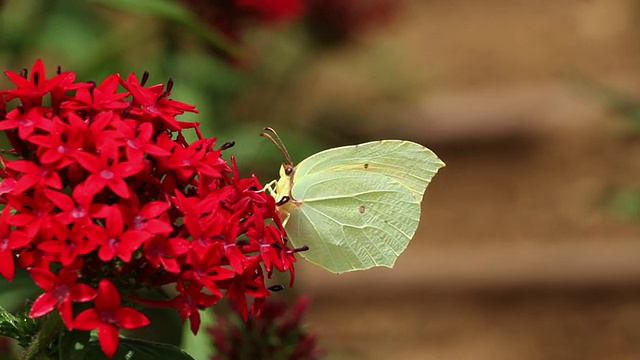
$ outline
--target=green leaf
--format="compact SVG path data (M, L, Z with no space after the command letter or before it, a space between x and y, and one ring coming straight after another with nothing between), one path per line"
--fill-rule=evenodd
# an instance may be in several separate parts
M121 9L129 12L133 12L155 16L170 20L177 22L188 22L191 18L191 13L177 2L168 0L138 0L134 1L126 0L93 0L93 2L102 4L102 5Z
M0 307L0 330L4 327L14 326L15 324L19 322L18 318L4 309L4 308ZM0 335L2 335L6 336L8 335L1 332L0 331Z
M65 331L61 331L59 345L59 360L81 360L85 358L88 348L84 345L88 343L90 336L90 332L86 331Z
M241 48L229 40L223 35L211 29L208 25L204 23L193 13L175 1L165 0L138 0L134 1L126 0L92 0L92 2L97 3L114 8L118 8L125 11L154 16L164 20L173 22L191 30L194 34L207 41L212 45L234 56L239 56Z
M130 360L195 360L194 358L179 348L171 345L159 343L143 340L120 338L119 343L118 350L113 358L108 358L101 349L98 341L90 341L87 346L86 353L83 360L111 360L115 359Z

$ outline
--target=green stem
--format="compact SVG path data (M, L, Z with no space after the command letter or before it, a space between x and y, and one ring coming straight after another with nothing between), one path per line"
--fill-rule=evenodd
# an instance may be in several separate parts
M62 326L62 321L60 317L57 313L51 313L44 322L40 330L24 353L23 360L33 360L46 359L45 354L46 349L48 349L53 341L57 339Z

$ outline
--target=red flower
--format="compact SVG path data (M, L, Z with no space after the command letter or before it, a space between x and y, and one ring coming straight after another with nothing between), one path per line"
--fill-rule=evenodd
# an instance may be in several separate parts
M84 302L89 301L96 297L97 291L86 284L76 283L78 279L78 272L67 269L61 270L57 275L45 269L39 268L31 268L29 273L36 284L46 291L38 297L33 304L29 315L34 318L42 316L48 313L56 306L67 327L71 327L72 323L72 302Z
M30 239L23 231L13 230L11 226L8 222L8 220L11 215L11 210L10 206L5 205L0 216L0 273L8 280L13 280L15 269L13 251L21 248L25 246L29 243Z
M173 85L172 81L168 82L166 91L163 91L163 87L161 84L145 88L138 80L134 74L130 74L126 81L121 80L122 86L127 89L133 98L132 104L133 106L129 112L133 115L152 120L161 119L168 130L177 131L187 127L193 127L192 124L184 123L176 120L175 116L188 112L198 113L194 106L184 103L168 99Z
M47 239L39 244L38 248L46 253L59 256L59 261L63 266L67 266L73 263L78 256L87 254L96 248L97 244L87 239L87 231L91 229L78 223L70 229L63 223L58 220L51 220L51 225L47 232Z
M140 202L138 197L134 195L119 205L118 205L125 219L129 219L131 221L126 225L135 230L145 231L151 234L171 233L174 229L172 225L167 221L166 212L171 206L169 202L163 201L154 201L146 203L140 209Z
M48 225L50 221L50 213L54 210L55 206L45 195L42 188L36 188L32 196L24 194L8 196L9 205L16 209L16 214L14 214L6 221L12 225L20 227L24 227L24 231L32 238L44 227Z
M186 288L183 282L179 281L177 284L176 289L180 295L174 298L170 302L170 306L177 309L183 322L189 317L190 323L190 328L194 334L197 334L201 323L199 309L208 307L216 303L219 299L219 297L202 293L203 285L195 282L190 283Z
M78 126L73 126L61 121L58 117L54 121L50 121L52 128L49 134L45 135L35 135L30 137L28 141L39 146L40 154L38 154L40 158L40 162L47 165L55 164L57 169L61 169L68 166L75 161L75 154L82 150L83 146L83 138L85 135L82 128ZM69 114L68 121L74 124L74 120L79 119L76 115Z
M62 109L65 110L80 111L78 110L86 111L92 114L110 110L121 110L130 106L124 99L129 94L125 93L116 93L120 80L119 74L113 74L104 79L97 87L94 83L89 83L88 86L78 89L74 97L62 104Z
M118 145L125 146L127 158L130 162L143 162L145 153L156 156L171 156L170 152L158 146L153 143L153 125L150 123L141 123L131 120L115 121L111 125L116 129L102 132L101 137L104 139L116 140Z
M145 326L150 323L149 319L144 315L135 309L121 306L121 300L119 292L113 283L110 280L102 279L99 284L97 296L94 303L95 308L89 309L82 312L73 320L73 328L81 330L92 330L97 328L100 345L105 354L109 357L113 357L117 350L119 339L119 329L133 329Z
M91 173L85 182L85 191L89 194L94 195L101 191L107 185L114 193L123 198L128 198L131 193L124 179L133 175L142 170L143 166L141 163L123 162L119 162L119 154L117 146L112 142L106 142L101 149L99 157L83 152L78 152L75 157L82 166Z
M7 114L5 120L0 121L0 130L4 130L17 129L19 138L24 140L36 131L36 129L40 129L49 132L53 130L54 126L50 119L46 118L44 115L47 109L39 107L34 107L25 112L24 107L18 107Z
M256 258L250 259L243 273L233 278L226 293L226 297L234 301L235 306L245 320L248 318L248 313L246 295L249 295L255 297L257 302L270 294L264 283L264 276L260 267L260 261L259 257L254 257ZM259 306L253 312L259 312Z
M150 234L146 232L138 230L125 230L123 216L118 207L112 207L107 217L105 228L93 226L88 235L95 243L100 245L100 249L98 255L101 260L106 262L112 260L116 255L125 262L130 262L133 252L139 248L143 243L151 238Z
M188 252L190 243L188 240L179 238L172 238L168 240L162 236L155 236L144 244L144 254L150 264L156 268L162 267L169 272L177 274L180 273L180 266L177 257L178 257Z
M195 281L203 285L213 294L221 297L222 295L217 286L217 281L233 278L235 274L233 270L223 267L222 252L219 246L212 245L205 251L200 252L192 251L189 254L189 262L192 266L193 270L186 271L183 275L183 279Z
M46 186L56 189L62 189L62 183L55 164L45 164L39 165L31 161L23 160L15 160L6 163L7 169L22 173L17 182L12 192L14 194L20 194L37 185Z
M35 63L32 69L30 79L27 79L27 71L25 68L21 74L6 70L5 74L18 88L14 90L4 90L7 102L15 98L19 98L23 105L27 108L41 105L41 99L48 93L52 92L58 85L64 76L58 75L50 79L46 80L44 64L39 58Z
M83 225L91 224L91 218L106 218L110 210L108 205L93 202L93 196L84 189L85 187L82 183L75 187L71 197L61 192L49 189L44 190L46 197L57 206L60 211L55 215L58 220L65 224L77 223Z

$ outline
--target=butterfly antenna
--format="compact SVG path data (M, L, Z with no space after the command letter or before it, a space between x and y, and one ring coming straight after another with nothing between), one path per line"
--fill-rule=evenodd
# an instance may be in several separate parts
M273 128L269 127L265 127L264 130L268 132L261 132L260 135L268 138L282 153L289 164L293 166L293 162L287 149L283 142L277 133Z

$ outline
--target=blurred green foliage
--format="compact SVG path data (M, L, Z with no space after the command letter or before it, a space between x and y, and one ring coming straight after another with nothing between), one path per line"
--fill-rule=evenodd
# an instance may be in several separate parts
M305 63L299 59L309 56L305 39L295 29L287 31L286 27L259 29L248 35L254 42L233 42L201 20L177 0L0 0L0 63L3 69L18 71L23 68L30 68L36 58L42 58L50 75L59 64L65 70L75 71L78 81L100 81L113 72L125 76L132 72L140 76L145 70L151 74L149 84L166 82L170 76L175 82L172 98L196 105L200 114L184 114L182 120L200 122L204 135L217 137L220 143L235 140L236 146L225 153L237 156L242 174L257 173L264 183L276 177L279 165L284 159L277 149L265 139L257 136L265 126L276 127L296 160L300 160L322 148L319 143L290 127L277 127L286 114L273 112L277 107L282 108L278 95ZM257 101L239 101L248 91L258 95ZM9 88L12 84L3 75L0 79L0 88Z
M640 221L640 189L636 188L619 188L614 191L609 200L609 206L613 214L618 217L631 220Z

